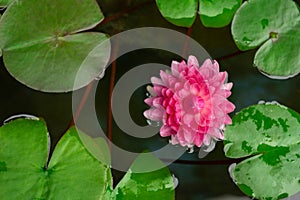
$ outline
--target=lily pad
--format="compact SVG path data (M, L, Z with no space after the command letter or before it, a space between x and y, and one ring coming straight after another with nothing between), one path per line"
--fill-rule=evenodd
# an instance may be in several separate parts
M200 18L204 26L217 28L218 27L223 27L229 24L231 21L235 13L240 6L242 2L242 0L200 0L199 10Z
M232 158L246 158L242 162L238 163L232 172L233 179L239 188L247 195L259 199L279 199L287 197L300 191L300 114L284 106L276 104L261 104L248 107L233 117L233 124L227 127L225 132L224 149L226 156Z
M5 65L10 74L24 84L34 89L49 92L65 92L74 90L85 86L102 72L110 56L110 44L107 42L108 38L104 33L86 32L80 33L95 26L104 19L103 15L96 1L92 0L87 0L83 1L77 0L19 0L13 2L6 10L0 21L0 46L2 50ZM93 51L93 62L84 62L89 56ZM76 76L80 69L80 81L76 81L76 86L74 83Z
M300 23L294 27L287 32L283 33L279 36L278 41L274 42L273 40L269 40L263 44L257 52L255 56L254 61L255 66L258 66L259 70L266 75L272 78L283 79L293 77L300 72L300 30Z
M239 49L244 51L260 47L255 56L254 63L258 68L261 71L265 74L270 76L273 78L288 78L300 73L300 41L299 39L300 13L296 3L291 0L275 0L271 3L267 0L250 0L252 1L247 1L239 8L234 17L232 23L232 34L235 42Z
M110 160L109 151L106 142L101 138L92 138L73 127L68 130L61 139L56 146L50 159L49 157L50 145L50 140L45 122L39 118L29 119L18 119L11 121L0 128L0 195L2 200L21 199L45 199L49 200L72 199L87 199L96 200L103 199L107 200L132 199L159 199L174 200L174 187L173 180L168 168L164 167L159 170L146 173L135 173L139 167L145 167L145 164L162 166L162 162L150 154L141 154L134 162L131 168L115 189L113 189L111 171L109 165Z
M160 12L161 12L162 16L170 22L178 26L189 27L194 23L196 17L198 4L198 0L171 0L173 1L167 0L156 0L156 3Z
M86 134L82 132L80 132L78 133L82 142L90 153L98 160L101 162L107 164L105 165L110 165L111 161L110 155L110 151L106 142L102 137L92 138L90 137Z
M167 168L162 168L158 170L145 173L134 173L141 170L138 169L141 167L145 168L148 165L154 165L161 166L163 163L155 157L150 154L141 154L134 162L128 171L123 178L118 184L113 192L113 196L118 200L146 199L160 200L162 199L166 200L171 199L169 200L175 199L174 184L172 176Z
M0 186L1 188L0 193L1 199L53 199L57 200L62 199L100 199L106 194L106 187L111 187L111 179L110 168L106 165L101 163L90 154L85 148L81 142L77 131L74 127L67 131L63 137L58 143L48 164L48 158L50 142L48 138L48 132L44 121L40 120L26 119L17 119L6 124L0 128Z

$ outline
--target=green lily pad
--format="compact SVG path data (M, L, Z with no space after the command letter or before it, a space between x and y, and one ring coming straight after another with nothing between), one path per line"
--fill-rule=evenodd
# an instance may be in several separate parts
M110 155L110 151L106 142L102 137L92 138L90 137L86 134L82 132L79 132L79 135L82 142L86 148L95 158L101 162L107 164L105 165L110 165L111 161Z
M296 3L291 0L274 0L271 4L269 0L251 0L243 3L234 16L232 24L232 34L235 42L239 49L244 51L256 48L262 45L256 53L254 63L258 68L261 71L265 74L270 76L273 78L288 78L300 73L300 56L299 52L300 40L298 39L300 22L300 14Z
M215 27L213 28L223 27L229 24L231 21L236 11L240 6L242 2L242 0L200 0L200 4L199 9L200 18L204 26L209 27Z
M299 38L300 32L300 23L294 27L287 32L281 34L279 39L275 43L273 40L269 40L263 44L257 52L255 56L254 61L255 66L258 66L259 70L266 75L270 77L281 78L288 78L292 77L296 75L300 72L300 42Z
M167 168L162 168L158 170L145 173L136 173L142 166L143 168L148 165L154 166L161 166L163 163L155 157L150 154L141 154L134 162L128 171L123 178L118 184L113 192L113 196L118 200L146 199L160 200L162 199L166 200L170 200L175 199L174 184L172 176Z
M107 200L118 199L158 199L174 200L174 187L173 180L167 167L163 167L159 170L146 173L135 173L139 167L144 167L156 165L163 166L162 162L150 154L141 154L134 162L131 168L115 189L113 189L111 175L109 150L105 141L101 138L92 138L73 127L68 130L61 139L56 146L50 159L49 154L50 141L46 125L44 121L37 118L33 119L18 119L11 121L0 128L0 195L2 200L21 199L43 199L47 200L74 199L87 199L96 200L103 199Z
M104 33L96 33L90 32L78 33L89 29L97 25L104 18L98 5L94 0L87 0L83 1L75 0L19 0L12 3L5 12L0 21L0 46L2 50L5 65L10 74L24 84L34 89L49 92L65 92L74 90L85 86L102 72L110 56L110 44L107 42L108 38ZM90 52L93 52L94 62L84 62L89 56ZM80 69L80 81L76 81L76 86L74 83L76 76Z
M232 158L246 158L242 162L238 163L232 171L232 175L235 182L242 191L249 196L259 199L280 199L295 194L300 190L300 114L284 106L276 104L261 104L248 107L233 117L233 124L227 127L225 132L224 149L226 156Z
M162 16L170 22L178 26L189 27L194 23L196 17L198 4L198 0L171 0L173 1L167 0L156 0L156 3L160 12L161 12Z
M74 127L68 130L57 145L47 166L49 150L48 132L44 121L40 120L26 119L17 119L6 124L0 128L0 186L1 188L0 193L1 199L51 199L55 200L64 199L100 199L106 194L106 187L111 187L111 179L110 168L106 165L100 162L89 153L82 144L77 131Z

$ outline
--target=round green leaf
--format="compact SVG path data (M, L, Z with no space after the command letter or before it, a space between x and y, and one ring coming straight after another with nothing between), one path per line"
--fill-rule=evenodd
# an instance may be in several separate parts
M277 41L269 40L263 44L257 52L255 56L254 61L255 66L258 66L259 70L266 75L272 78L289 78L297 75L300 71L300 23L299 23L287 32L280 34L280 35Z
M300 190L300 114L284 106L276 104L261 104L248 107L233 117L233 124L227 127L225 132L224 149L226 156L232 158L241 158L246 157L244 161L240 162L232 171L233 179L241 190L248 195L258 199L280 199L294 194Z
M66 199L102 199L106 194L107 188L111 187L111 176L109 167L105 164L101 163L86 150L79 137L78 132L74 127L68 130L57 145L50 160L48 167L47 162L49 150L49 144L46 125L42 120L22 119L18 119L8 123L0 128L0 186L1 188L0 193L1 199L5 200L18 199L51 199L55 200Z
M143 168L148 165L160 166L164 164L154 156L150 154L142 154L138 156L130 168L123 178L118 184L114 190L112 194L113 198L119 200L145 199L160 200L162 199L167 200L172 200L175 198L174 185L173 179L167 167L162 168L158 170L145 173L133 173L139 170L142 165Z
M254 63L258 68L259 70L273 78L288 78L300 73L300 56L299 51L300 42L299 38L300 14L296 3L291 0L274 0L271 4L269 0L251 0L243 3L234 16L232 24L232 34L235 42L240 50L248 50L256 48L263 45L256 53Z
M209 27L215 27L215 28L219 27L223 27L229 24L231 21L236 11L240 6L242 2L242 0L200 0L200 4L199 9L200 18L204 26Z
M293 27L298 23L299 17L299 11L295 3L291 0L273 0L271 4L269 0L251 0L243 3L236 13L233 19L232 26L232 33L234 40L239 48L239 49L243 50L247 50L255 48L259 46L270 39L270 33L276 33L280 34L287 31Z
M77 89L86 85L103 71L110 54L110 46L107 41L108 37L101 33L77 33L91 28L98 24L104 18L97 4L94 0L79 1L77 0L19 0L13 2L8 8L0 20L0 46L3 51L4 62L7 69L16 79L28 86L35 89L48 92L64 92ZM98 55L94 62L84 62L92 50L94 55ZM81 79L74 84L75 79L80 69L81 74Z
M178 26L189 27L194 23L196 16L197 8L198 4L198 0L171 0L173 1L167 0L156 0L156 3L160 12L161 12L162 16L170 22Z

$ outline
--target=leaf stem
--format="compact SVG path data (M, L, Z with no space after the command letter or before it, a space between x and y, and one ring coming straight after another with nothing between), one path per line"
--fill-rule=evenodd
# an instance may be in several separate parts
M75 122L78 118L83 108L90 93L92 88L95 81L93 81L87 85L83 96L75 113L73 116L73 118L69 125L69 127L73 126L75 123Z
M192 26L188 28L187 29L186 33L187 37L185 41L183 50L182 55L183 58L187 57L186 56L187 50L189 46L190 37L192 32Z
M224 60L234 57L238 55L240 55L245 52L243 51L238 50L238 51L232 53L222 56L221 56L215 59L219 61L221 60Z
M113 61L111 65L111 73L110 78L109 95L108 108L107 121L107 136L109 140L109 147L111 150L112 134L112 95L114 87L115 82L115 78L117 62L116 59L117 59L118 47L118 41L119 37L117 34L116 38L117 37L113 46L112 50L112 54L111 58Z

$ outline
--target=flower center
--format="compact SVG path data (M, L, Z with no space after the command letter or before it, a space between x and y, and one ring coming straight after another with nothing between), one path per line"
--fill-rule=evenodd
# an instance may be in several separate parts
M185 99L184 99L182 104L183 108L183 110L184 110L188 113L192 113L199 112L204 106L204 101L201 97L192 95L187 96Z

